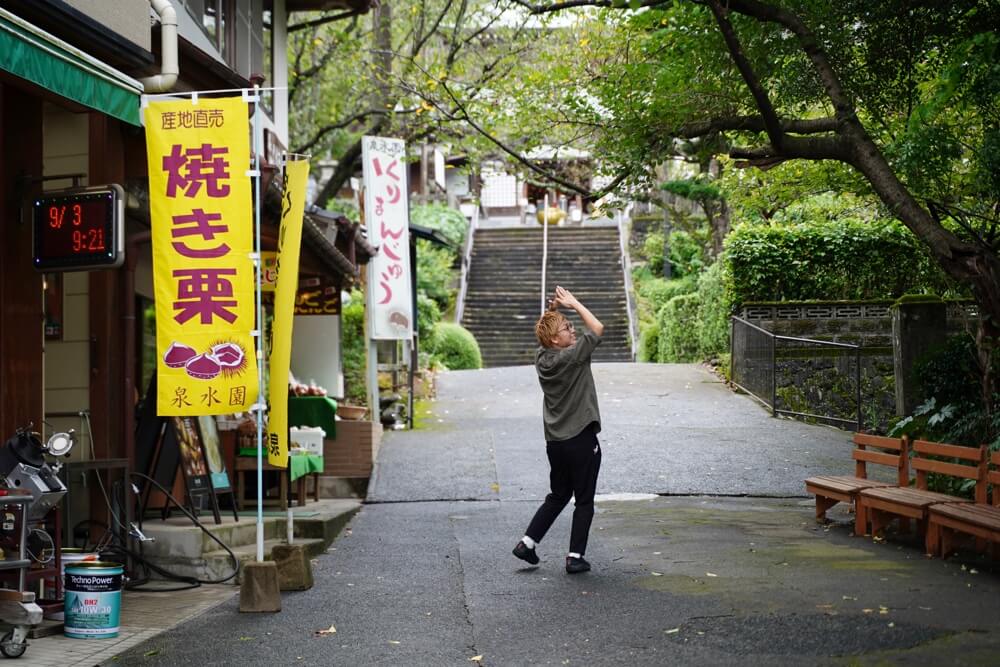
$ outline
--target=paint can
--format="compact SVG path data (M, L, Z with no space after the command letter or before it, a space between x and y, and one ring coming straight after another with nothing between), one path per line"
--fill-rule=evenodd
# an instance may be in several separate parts
M62 584L63 598L65 597L66 581L65 573L67 565L82 562L90 562L99 560L99 555L95 552L86 552L82 549L78 548L62 548L60 553L61 555L61 573L60 573Z
M66 568L66 589L64 605L64 635L71 638L110 638L117 637L119 633L121 594L124 575L124 568L121 564L97 561L70 563Z

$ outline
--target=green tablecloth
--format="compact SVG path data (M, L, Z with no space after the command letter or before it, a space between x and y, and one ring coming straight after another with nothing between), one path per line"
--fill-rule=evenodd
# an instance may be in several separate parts
M328 439L333 439L336 435L336 416L337 406L336 401L328 397L316 396L294 396L288 398L288 426L304 426L319 427L323 429Z
M288 468L290 475L290 480L293 481L304 475L311 473L319 473L323 472L324 466L324 459L322 456L306 454L291 454L288 459L289 463ZM239 456L256 457L256 450L252 448L241 448L238 453ZM267 460L265 455L265 465Z

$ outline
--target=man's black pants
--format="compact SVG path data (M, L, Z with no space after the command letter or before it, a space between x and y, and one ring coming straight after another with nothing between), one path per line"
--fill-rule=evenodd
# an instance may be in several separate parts
M539 543L557 517L567 504L571 497L575 497L575 507L573 515L570 544L570 552L584 555L594 512L594 498L601 459L601 451L592 423L579 434L568 440L547 442L547 454L550 464L550 492L530 523L525 535Z

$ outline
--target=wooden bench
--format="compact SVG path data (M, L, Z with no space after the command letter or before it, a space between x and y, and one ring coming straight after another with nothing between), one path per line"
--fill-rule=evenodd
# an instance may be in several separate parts
M945 558L951 553L955 534L960 533L976 537L977 549L981 551L987 542L994 546L993 555L998 556L995 545L1000 544L1000 452L994 452L990 457L987 482L992 485L992 505L978 502L971 504L958 504L952 503L930 506L928 518L928 542L932 547L936 546L935 554Z
M859 433L855 433L853 440L855 447L851 455L855 462L855 476L815 476L805 480L807 493L816 497L816 521L822 523L826 521L826 511L839 502L844 502L853 506L856 502L857 496L862 489L877 487L891 487L892 483L876 481L868 478L867 464L871 463L883 465L897 469L897 486L907 486L909 482L909 444L907 438L892 438Z
M878 535L889 521L897 517L908 524L909 519L916 519L920 534L924 536L927 553L932 554L937 550L937 545L930 542L931 535L927 528L928 512L932 505L946 503L970 503L967 499L929 491L927 481L928 473L936 473L976 481L976 499L985 501L986 459L986 446L968 447L917 440L912 443L913 458L910 466L916 471L916 488L883 487L863 489L858 496L856 508L856 534L865 534L870 522L872 536ZM968 463L955 463L950 460L964 461ZM935 457L949 459L945 462Z

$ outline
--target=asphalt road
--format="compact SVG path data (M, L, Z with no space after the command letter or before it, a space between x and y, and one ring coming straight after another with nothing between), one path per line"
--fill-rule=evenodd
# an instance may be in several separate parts
M540 546L541 566L525 567L509 553L546 490L547 471L540 422L540 395L530 367L442 374L426 430L386 434L369 499L350 526L314 564L315 588L283 595L283 612L271 615L240 615L235 600L127 652L109 665L610 665L997 664L1000 651L1000 576L996 568L968 554L945 561L925 558L912 537L891 535L884 543L849 536L849 515L835 510L835 524L817 527L801 481L810 474L850 471L848 433L772 418L747 397L736 395L697 366L611 364L594 367L604 421L600 497L587 556L595 570L584 575L566 576L562 566L569 533L569 507Z

